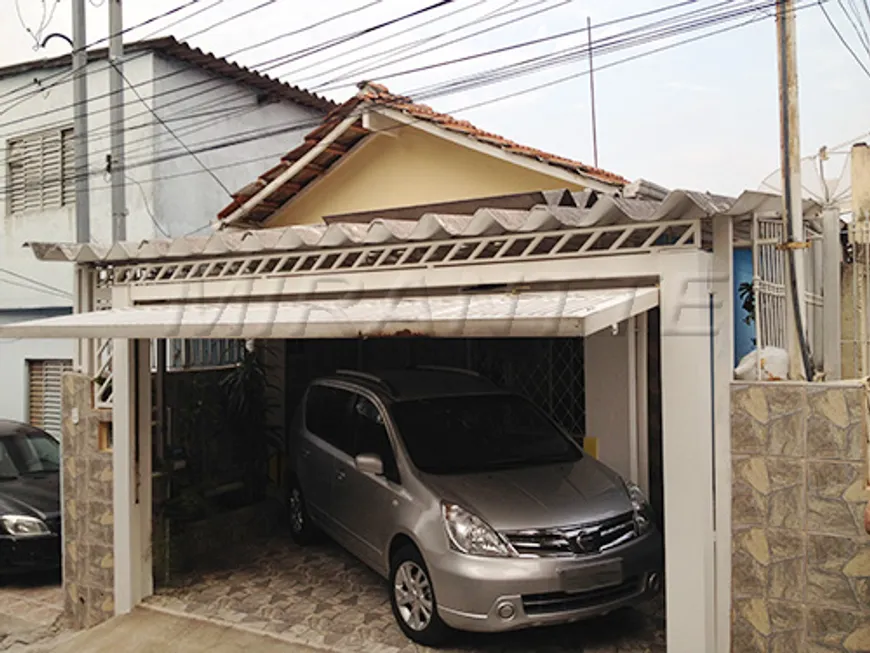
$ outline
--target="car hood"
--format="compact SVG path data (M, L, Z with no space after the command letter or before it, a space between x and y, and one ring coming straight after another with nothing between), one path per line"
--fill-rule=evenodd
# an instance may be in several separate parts
M553 528L571 526L609 518L633 510L620 476L596 460L587 455L577 462L463 475L427 475L425 481L444 500L456 503L473 512L498 531Z
M41 519L52 518L58 516L60 509L59 484L59 474L53 473L44 475L28 477L23 477L13 480L0 481L0 514L17 514L37 517Z

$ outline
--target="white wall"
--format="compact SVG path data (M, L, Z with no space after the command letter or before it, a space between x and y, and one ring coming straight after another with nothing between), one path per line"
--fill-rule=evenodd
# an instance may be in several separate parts
M586 409L586 434L598 438L598 458L627 479L634 478L631 461L631 422L636 416L632 414L629 397L629 344L628 321L618 323L619 332L614 335L610 329L600 331L584 339L584 362Z
M42 340L4 339L0 338L0 370L2 370L2 392L0 392L0 419L9 419L26 422L28 420L27 371L26 361L30 359L73 359L75 350L74 341L64 340ZM12 311L0 311L0 324L49 317L65 313L67 309L46 309L44 310Z
M29 241L71 242L75 240L75 213L73 205L52 210L9 215L7 211L6 182L6 156L8 139L44 130L71 127L73 122L72 87L64 69L51 69L0 79L0 97L38 77L45 87L64 79L62 84L31 96L12 108L6 109L0 116L0 267L71 293L72 289L72 266L60 264L47 265L36 261L30 251L22 246ZM91 196L90 206L92 241L109 242L111 238L111 222L109 185L99 173L105 167L109 144L109 129L108 96L109 82L106 62L95 62L89 65L88 83L89 103L89 161ZM22 282L21 278L14 278L0 270L0 308L71 306L72 298L23 288L7 282ZM149 53L134 53L125 66L125 74L134 86L150 79L153 56ZM132 224L138 224L143 214L144 200L134 186L127 191ZM129 104L126 124L132 139L143 130L141 125L150 123L150 117L133 115L133 105ZM147 225L133 227L132 232L149 238L154 231ZM150 82L136 89L147 98L151 94ZM129 103L131 99L128 92L125 100ZM27 97L20 94L9 98Z
M238 137L240 132L309 123L293 133L202 154L200 159L217 174L231 192L241 188L275 163L279 154L294 148L321 114L286 102L259 105L255 90L149 52L133 52L126 57L123 72L142 100L125 84L124 98L127 223L127 241L182 235L215 221L217 212L230 201L228 196L151 113L153 108L190 149ZM73 91L67 69L53 69L0 78L0 97L4 97L0 123L0 323L44 316L44 309L72 307L73 269L71 264L38 262L24 244L31 241L74 242L76 237L74 205L53 210L8 215L6 191L7 140L43 130L73 127ZM91 241L106 243L111 241L110 181L104 171L110 144L109 97L109 65L103 60L88 65L88 90ZM74 341L0 340L0 368L3 372L0 417L23 419L26 415L26 364L28 358L74 358ZM36 78L46 90L32 95ZM184 156L159 162L155 160L180 153ZM19 105L8 104L19 98L25 99Z
M199 69L186 66L175 60L157 56L155 62L156 109L189 149L194 151L240 138L261 137L241 144L198 153L197 157L221 182L230 192L235 192L277 163L280 156L301 144L303 137L323 115L319 112L286 102L259 103L255 92L246 87L221 80ZM229 203L230 197L217 181L160 125L154 131L158 159L166 159L153 168L159 183L156 188L156 211L173 235L183 235L215 221L218 211ZM263 138L261 132L296 127L293 131Z

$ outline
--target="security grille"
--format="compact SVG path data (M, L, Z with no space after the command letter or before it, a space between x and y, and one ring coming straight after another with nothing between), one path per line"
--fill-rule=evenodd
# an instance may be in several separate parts
M237 339L197 339L179 340L171 340L168 350L169 360L166 367L174 370L183 369L209 368L231 366L241 362L245 353L245 341Z
M60 207L74 203L74 174L75 170L73 133L71 129L38 132L8 141L8 195L9 211L14 214Z
M29 421L32 425L42 429L56 436L61 438L62 416L62 374L72 370L72 360L54 359L52 360L28 360L29 392Z
M471 341L470 367L503 386L527 397L545 411L571 433L581 435L585 433L585 405L583 339L569 339L541 338L537 339L484 339Z
M769 219L755 216L753 220L753 256L756 340L758 349L771 346L787 350L788 309L786 288L787 280L787 258L781 244L785 242L784 227L781 218ZM820 369L823 364L823 335L822 257L823 253L821 234L815 230L807 229L806 237L811 246L805 252L805 294L807 305L806 321L804 328L815 365Z
M309 379L330 373L337 369L361 369L374 371L411 366L434 365L469 369L484 375L505 388L527 397L574 435L585 434L585 402L583 340L563 338L480 339L426 338L375 338L343 340L289 340L287 351L287 402L295 407Z

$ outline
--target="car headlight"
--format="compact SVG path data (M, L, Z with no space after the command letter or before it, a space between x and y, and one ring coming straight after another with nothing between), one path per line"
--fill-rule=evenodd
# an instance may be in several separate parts
M510 557L512 553L505 541L487 524L481 519L458 505L445 503L442 506L442 514L449 540L453 548L462 553L470 555L493 557Z
M49 529L43 521L37 518L19 515L5 515L0 517L0 524L5 532L11 535L22 537L42 535L49 533Z
M643 534L649 531L653 525L653 516L651 507L645 495L638 485L630 481L626 481L626 488L633 507L635 522L639 533Z

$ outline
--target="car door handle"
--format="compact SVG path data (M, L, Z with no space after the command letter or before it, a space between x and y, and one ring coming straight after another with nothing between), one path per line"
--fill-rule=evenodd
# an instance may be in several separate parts
M344 481L346 478L346 474L345 472L340 470L336 473L336 477L338 481Z

